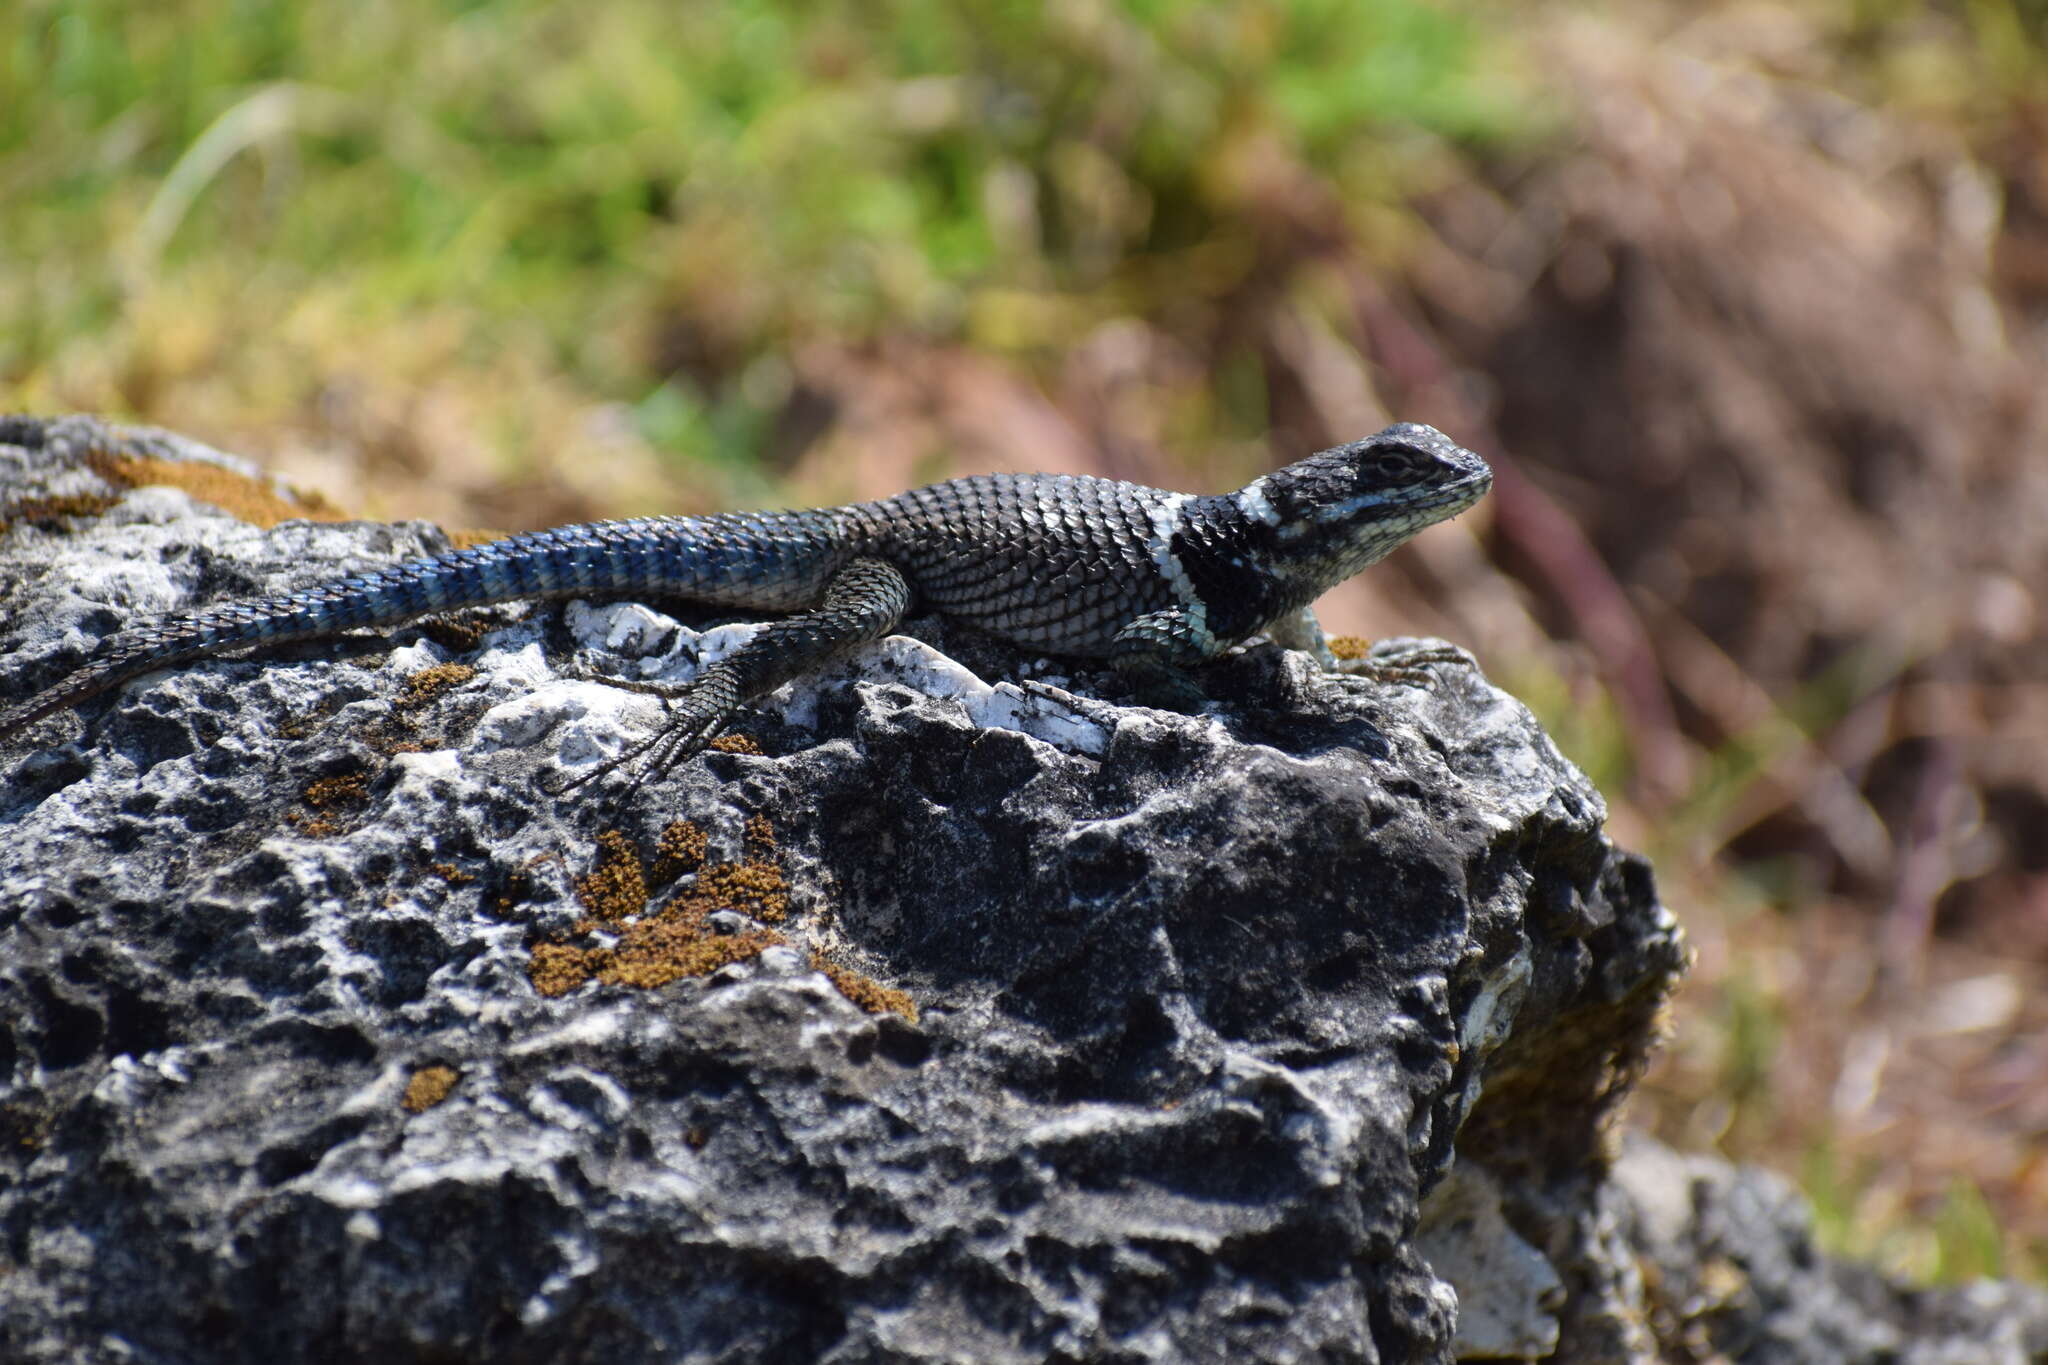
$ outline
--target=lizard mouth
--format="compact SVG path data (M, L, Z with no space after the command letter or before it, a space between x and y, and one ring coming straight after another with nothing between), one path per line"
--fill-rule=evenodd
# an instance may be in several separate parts
M1415 490L1396 498L1373 496L1351 500L1301 524L1348 525L1361 520L1398 520L1417 527L1444 520L1464 510L1480 500L1491 487L1493 479L1490 471L1482 471L1437 487Z
M1448 507L1459 511L1476 503L1491 489L1493 478L1490 471L1471 475L1426 494L1410 505L1415 510L1433 510Z

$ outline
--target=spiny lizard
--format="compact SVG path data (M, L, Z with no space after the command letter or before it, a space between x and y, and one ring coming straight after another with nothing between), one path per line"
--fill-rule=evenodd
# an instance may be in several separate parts
M827 509L605 521L527 533L282 595L218 605L117 631L96 659L36 696L0 712L0 743L44 716L163 666L241 646L332 636L357 628L391 626L428 614L516 599L646 595L784 614L684 687L636 686L669 698L673 713L659 734L578 782L650 754L656 772L705 748L743 704L854 646L888 635L916 605L1051 655L1104 659L1136 684L1141 701L1185 711L1203 698L1190 670L1256 633L1333 663L1309 603L1427 527L1472 506L1492 485L1487 463L1428 426L1401 424L1288 465L1230 494L1195 496L1090 476L993 474L953 479L880 500Z

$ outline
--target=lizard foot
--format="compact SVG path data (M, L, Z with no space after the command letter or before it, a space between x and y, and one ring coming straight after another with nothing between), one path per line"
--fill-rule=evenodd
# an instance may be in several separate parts
M1385 685L1407 686L1427 690L1434 688L1438 680L1428 669L1434 665L1462 665L1472 668L1473 662L1469 653L1455 647L1439 645L1395 651L1379 657L1366 656L1338 657L1329 672L1336 678L1345 679L1353 678Z
M658 697L671 704L669 717L653 736L592 767L589 771L551 785L544 778L539 785L550 797L568 794L621 769L640 765L622 795L631 795L648 781L702 751L727 726L740 702L729 668L716 665L690 684L677 685L606 678L593 679L631 692Z

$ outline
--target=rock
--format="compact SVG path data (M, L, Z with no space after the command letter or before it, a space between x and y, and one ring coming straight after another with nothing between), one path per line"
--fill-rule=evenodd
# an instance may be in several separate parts
M1612 1171L1621 1228L1644 1273L1646 1314L1662 1342L1684 1344L1691 1358L1805 1362L1885 1361L1900 1365L2026 1365L2048 1359L2048 1291L1988 1281L1948 1289L1913 1288L1888 1281L1871 1269L1826 1258L1816 1248L1807 1204L1779 1176L1706 1157L1679 1154L1645 1139L1630 1139Z
M1685 958L1646 865L1605 841L1602 800L1520 707L1470 668L1438 666L1433 690L1308 679L1296 657L1259 645L1216 666L1209 712L1185 717L1114 704L1115 680L927 622L768 699L722 747L638 788L554 799L535 786L646 736L661 705L578 674L684 677L748 628L634 603L484 610L392 632L194 663L143 678L13 742L0 768L0 1359L28 1361L1440 1361L1485 1350L1587 1360L1651 1360L1658 1320L1636 1261L1651 1235L1675 1285L1701 1241L1611 1177L1609 1129ZM0 681L13 696L63 677L112 628L143 614L311 583L449 546L437 528L275 520L312 511L225 455L84 420L0 419ZM2019 1300L1984 1317L2030 1337Z
M1495 1181L1474 1161L1459 1162L1425 1199L1415 1237L1416 1246L1437 1273L1458 1288L1457 1346L1460 1358L1541 1360L1555 1353L1559 1332L1558 1312L1565 1300L1564 1285L1549 1260L1516 1233L1505 1218L1501 1193Z

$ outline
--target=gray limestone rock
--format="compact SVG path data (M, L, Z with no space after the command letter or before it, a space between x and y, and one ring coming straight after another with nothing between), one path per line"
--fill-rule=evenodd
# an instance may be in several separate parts
M1203 716L1117 706L1115 682L925 623L757 706L738 741L631 792L546 797L535 779L579 770L651 731L661 704L583 675L683 678L748 630L660 603L521 608L165 670L43 723L0 755L0 1358L10 1361L1433 1362L1484 1351L1646 1361L1659 1346L1631 1237L1652 1226L1611 1177L1606 1132L1685 958L1644 864L1605 841L1602 800L1517 704L1468 667L1440 667L1434 690L1320 680L1263 644L1222 662ZM191 442L86 421L0 421L0 684L14 693L52 683L135 616L308 583L448 546L437 528L293 520L290 494ZM1654 1244L1684 1261L1688 1224L1664 1221ZM1985 1318L2020 1341L2027 1310ZM1460 1334L1461 1293L1488 1314ZM1460 1149L1466 1172L1433 1206Z
M1648 1140L1630 1139L1611 1173L1612 1206L1647 1281L1643 1312L1663 1343L1683 1344L1694 1358L1771 1362L1775 1365L1826 1365L1849 1361L1882 1361L1897 1365L2037 1365L2048 1358L2048 1291L1989 1280L1954 1288L1916 1288L1889 1281L1869 1268L1833 1260L1815 1246L1810 1209L1780 1176L1706 1157L1679 1154Z

